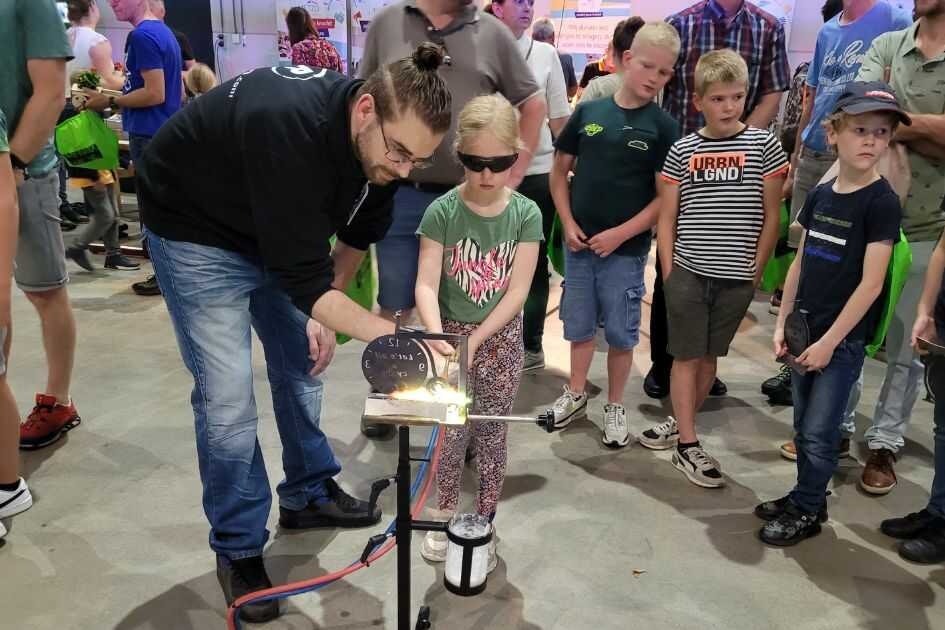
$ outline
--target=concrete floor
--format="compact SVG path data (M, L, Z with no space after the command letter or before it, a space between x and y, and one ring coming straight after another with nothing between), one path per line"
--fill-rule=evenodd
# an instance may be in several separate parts
M892 542L877 531L880 520L923 507L931 479L931 405L920 402L898 467L900 485L886 498L867 497L856 486L860 465L847 459L835 477L828 524L820 536L787 551L763 547L755 538L759 523L750 512L759 500L780 496L794 483L794 465L778 457L776 446L790 435L791 409L770 407L758 391L759 381L773 372L769 341L773 320L759 296L721 369L731 395L710 402L701 418L702 439L729 477L729 486L715 492L694 487L669 464L668 455L636 446L613 452L600 445L598 427L585 420L552 437L525 425L511 429L509 474L498 518L500 561L483 596L467 599L451 596L442 585L442 568L427 565L414 550L412 603L432 605L435 627L443 629L597 630L625 628L816 629L852 628L914 630L945 628L945 568L914 566L899 559ZM191 380L181 363L162 299L135 297L128 285L147 273L84 273L73 267L71 293L80 332L73 394L85 422L54 447L23 455L22 464L37 502L31 510L6 522L11 531L0 547L0 627L21 630L69 629L168 630L224 628L224 601L215 576L200 499L189 397ZM323 424L344 467L342 484L365 497L371 480L394 471L394 442L370 442L359 434L359 409L366 391L359 367L360 343L342 346L327 374ZM292 598L283 617L266 627L280 629L396 627L394 554L322 592ZM358 556L368 536L381 530L280 532L273 509L267 563L274 583L303 579L345 566ZM46 376L36 316L22 295L14 296L15 339L10 379L23 414ZM550 316L547 333L548 370L524 379L516 409L527 414L551 404L565 380L567 354L556 315ZM668 409L641 395L641 379L649 364L645 335L626 398L635 434L663 418ZM273 485L280 479L279 450L261 353L255 355L261 438ZM866 428L883 366L869 360L859 426ZM603 355L596 355L592 382L605 385ZM591 402L591 421L600 424L601 398ZM392 513L393 493L383 498L386 520ZM426 431L413 432L418 451L426 440ZM858 443L853 451L862 463L866 446ZM466 474L467 500L473 474Z

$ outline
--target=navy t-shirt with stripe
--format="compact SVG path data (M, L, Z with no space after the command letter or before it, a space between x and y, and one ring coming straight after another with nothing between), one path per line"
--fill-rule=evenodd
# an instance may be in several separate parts
M902 212L899 198L885 179L879 180L852 193L837 193L832 189L835 179L822 184L809 193L797 220L806 230L801 270L795 308L806 311L812 343L823 336L834 322L861 281L866 249L868 243L886 241L894 242L898 239ZM864 341L868 332L874 329L881 315L882 301L877 299L864 317L845 339L852 341Z
M757 245L764 221L764 183L766 179L786 174L788 161L777 139L769 131L747 126L741 132L728 138L716 139L693 133L676 142L667 155L661 175L664 182L679 186L679 207L674 248L674 264L702 276L740 280L754 280Z

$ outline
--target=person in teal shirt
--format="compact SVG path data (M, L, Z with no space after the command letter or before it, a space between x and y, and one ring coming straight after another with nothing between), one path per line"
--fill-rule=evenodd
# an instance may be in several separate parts
M79 423L80 419L70 398L70 382L75 350L75 323L66 287L68 281L64 246L59 226L58 163L50 137L63 106L66 62L74 56L54 0L4 0L0 5L0 79L0 108L5 112L8 122L9 154L16 180L19 211L19 230L14 278L39 313L48 368L47 382L36 398L36 405L20 429L20 447L30 449L41 448L58 440L65 432Z

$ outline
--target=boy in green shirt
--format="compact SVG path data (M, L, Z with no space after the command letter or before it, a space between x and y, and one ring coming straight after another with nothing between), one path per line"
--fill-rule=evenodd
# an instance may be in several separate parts
M595 348L595 332L602 321L608 346L608 401L605 405L603 444L619 448L629 444L630 435L623 395L639 336L641 300L645 292L644 271L651 241L651 229L656 221L660 205L655 180L669 149L679 136L678 124L653 102L670 78L681 44L676 30L663 22L647 23L638 31L631 46L618 61L623 68L623 84L614 97L580 103L556 142L557 153L551 175L551 191L564 230L566 272L560 311L565 337L571 344L571 376L564 393L554 404L555 424L560 428L587 412L586 380ZM572 168L576 173L569 189L567 177Z

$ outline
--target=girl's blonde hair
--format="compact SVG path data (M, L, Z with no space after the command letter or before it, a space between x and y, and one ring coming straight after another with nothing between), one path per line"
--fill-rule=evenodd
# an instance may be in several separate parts
M209 91L217 85L216 77L213 71L206 65L202 63L196 63L190 70L186 72L184 80L190 92L196 96L202 95Z
M464 144L483 131L489 131L501 142L514 151L518 151L523 146L519 136L519 112L509 101L499 94L490 94L476 97L469 101L459 114L455 144L455 151L461 151Z

